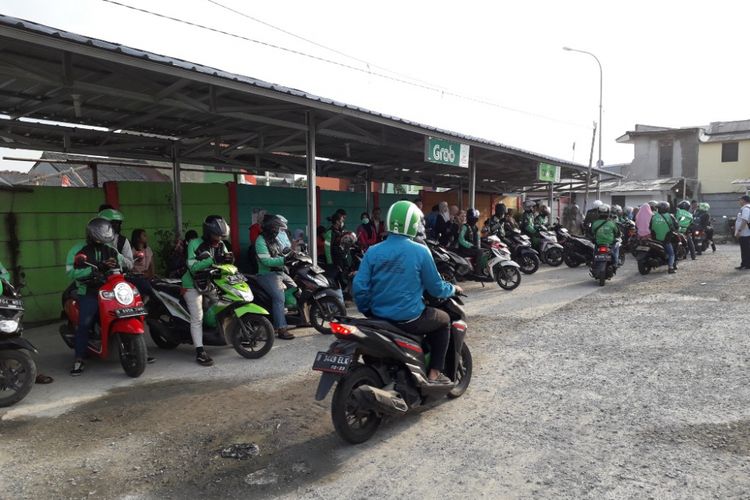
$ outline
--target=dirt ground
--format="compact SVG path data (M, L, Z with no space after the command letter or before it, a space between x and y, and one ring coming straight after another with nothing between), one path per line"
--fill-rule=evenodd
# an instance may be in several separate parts
M432 498L635 498L750 498L750 343L747 326L750 274L732 270L739 255L735 246L720 246L718 253L682 263L678 274L669 277L663 268L641 278L631 260L606 287L599 289L584 269L545 269L525 280L515 293L472 287L467 302L475 373L469 392L458 400L432 405L397 421L386 421L372 441L358 446L345 445L333 432L329 411L330 398L319 403L312 398L318 377L309 370L315 348L283 375L219 378L171 378L110 389L106 394L54 416L26 415L0 421L0 498L362 498L379 497ZM259 453L244 460L220 456L229 445L255 443Z

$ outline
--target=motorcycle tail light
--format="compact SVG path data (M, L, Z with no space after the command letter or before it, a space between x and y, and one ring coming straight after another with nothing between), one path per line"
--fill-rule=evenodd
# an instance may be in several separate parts
M610 249L606 246L599 246L598 251L600 253L607 253L609 250Z
M337 336L344 336L344 337L355 334L359 331L355 326L351 325L347 325L335 322L330 322L332 333Z

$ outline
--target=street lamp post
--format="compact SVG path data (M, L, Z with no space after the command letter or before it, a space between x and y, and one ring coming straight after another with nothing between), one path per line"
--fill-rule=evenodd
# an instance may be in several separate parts
M599 68L600 75L599 84L600 89L599 96L599 118L598 127L599 135L598 156L597 167L599 168L603 167L602 154L602 118L603 74L602 66L597 56L590 52L563 46L563 50L568 51L586 54L594 58ZM589 168L589 172L587 178L587 188L590 183L591 172ZM584 210L586 210L587 200L588 196L586 194L584 201Z

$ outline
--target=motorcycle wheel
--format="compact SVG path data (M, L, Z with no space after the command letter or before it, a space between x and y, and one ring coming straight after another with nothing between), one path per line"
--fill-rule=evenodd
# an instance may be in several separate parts
M602 287L605 285L606 281L606 276L601 276L598 278L599 286Z
M180 343L169 340L159 329L160 327L155 328L149 323L149 332L152 339L157 346L161 349L169 350L177 348Z
M353 395L353 390L362 385L370 385L378 388L382 388L382 382L376 371L366 365L360 365L342 378L338 383L332 399L331 411L333 424L336 431L344 440L352 444L358 444L369 440L378 428L382 420L381 416L377 415L374 411L361 408L359 404Z
M347 312L345 306L336 298L327 296L322 298L312 305L310 309L310 321L315 330L322 334L331 334L330 323L336 316L345 316Z
M545 258L546 263L552 267L556 267L562 264L563 260L563 253L561 249L556 247L552 247L547 250Z
M471 353L467 345L464 343L462 347L456 376L454 380L458 384L446 395L450 398L457 398L464 394L470 384L473 368L473 363Z
M268 319L263 316L251 314L246 314L239 318L233 322L233 330L231 333L231 342L236 352L246 359L257 359L262 357L270 351L274 342L274 328ZM243 330L238 322L242 321L246 331Z
M37 369L35 364L31 357L24 351L12 349L0 351L0 407L5 407L10 406L22 400L30 391L34 385L37 374Z
M513 290L519 286L521 282L521 275L518 268L510 266L502 266L497 264L494 270L495 278L498 285L505 290Z
M139 377L145 370L147 362L147 349L145 339L143 335L117 334L120 361L124 371L129 376L135 378Z
M686 260L687 258L687 253L686 248L682 245L678 245L676 256L678 260Z
M582 263L582 262L578 260L567 252L563 252L563 260L568 267L573 268L579 267Z
M651 270L649 266L645 263L639 260L638 265L638 270L641 275L645 275L649 274L650 270Z
M529 275L533 274L538 270L540 263L539 257L534 254L526 254L521 256L517 262L520 266L520 270L525 274Z

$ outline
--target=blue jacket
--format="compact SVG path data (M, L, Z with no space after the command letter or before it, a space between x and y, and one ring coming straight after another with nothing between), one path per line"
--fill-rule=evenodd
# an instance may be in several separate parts
M428 248L415 242L404 236L394 234L390 234L385 241L369 248L365 255L353 282L354 299L360 312L365 313L370 312L377 317L394 321L407 321L419 318L425 307L422 298L424 291L437 298L448 298L456 292L454 286L441 279Z

